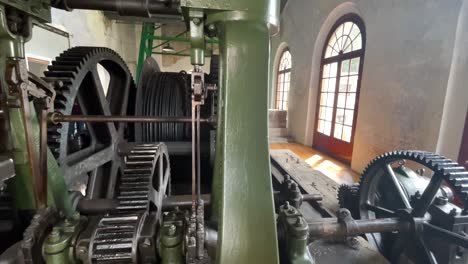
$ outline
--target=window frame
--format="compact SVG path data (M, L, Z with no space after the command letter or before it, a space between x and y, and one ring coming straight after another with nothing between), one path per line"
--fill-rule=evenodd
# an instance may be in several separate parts
M275 98L275 108L276 110L287 111L288 107L289 99L288 97L290 89L291 79L292 59L292 55L289 48L286 48L282 50L280 58L277 67L276 89L275 90L276 95ZM289 88L287 92L284 91L284 82L283 81L281 86L278 80L280 80L280 76L285 76L288 72L289 74ZM290 61L290 67L283 70L281 68L283 59L286 53L289 53ZM284 109L283 106L284 103L286 106ZM279 92L280 93L280 97L278 97Z
M340 141L347 144L353 145L356 131L356 125L358 117L360 93L363 73L363 69L366 47L366 30L364 22L358 15L350 13L343 16L338 19L330 30L326 38L324 43L320 61L320 71L319 76L316 109L314 131L314 136L318 133L325 137L329 137L331 139ZM336 118L339 88L341 76L341 65L343 61L350 60L356 58L360 58L360 63L358 71L358 78L352 127L350 142L334 137ZM319 116L320 112L320 101L324 76L324 66L333 63L337 63L337 69L335 93L333 108L332 121L330 134L329 136L318 131L318 129L320 118ZM362 46L360 50L357 50L346 53L341 53L332 57L326 58L326 54L327 48L332 37L335 32L340 26L345 24L347 22L351 22L358 26L362 40ZM313 145L316 145L315 138Z

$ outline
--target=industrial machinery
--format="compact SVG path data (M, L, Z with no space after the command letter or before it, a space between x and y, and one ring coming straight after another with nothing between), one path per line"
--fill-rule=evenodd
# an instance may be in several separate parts
M269 263L468 263L468 174L463 167L439 155L422 151L396 151L377 157L366 169L358 186L341 186L338 196L343 209L332 213L321 204L321 195L310 195L276 163L272 162L274 174L270 172L267 135L267 99L269 36L278 30L278 2L273 0L104 0L0 0L0 73L0 229L1 263ZM41 78L27 72L23 44L30 38L32 24L50 22L51 7L67 10L84 9L111 11L123 16L148 17L163 15L182 15L190 33L192 73L161 73L153 60L148 59L136 86L129 70L118 54L107 48L75 47L60 54ZM204 63L205 38L207 34L217 37L220 43L219 70L206 75L200 68ZM98 70L101 66L111 75L108 87L103 87Z

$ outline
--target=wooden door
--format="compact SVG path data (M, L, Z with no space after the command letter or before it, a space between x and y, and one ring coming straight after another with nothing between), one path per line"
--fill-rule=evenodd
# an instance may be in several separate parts
M364 48L363 23L357 18L353 16L351 17L346 17L337 24L331 34L322 59L321 76L319 87L320 92L318 97L316 123L314 135L314 147L319 150L347 163L351 163L357 115L359 93L363 66Z

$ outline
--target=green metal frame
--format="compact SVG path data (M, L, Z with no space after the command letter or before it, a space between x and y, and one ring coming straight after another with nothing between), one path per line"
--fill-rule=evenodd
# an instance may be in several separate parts
M216 263L228 264L241 263L279 263L279 257L272 184L269 159L269 150L267 134L267 116L269 50L270 44L269 33L278 27L279 5L278 0L216 0L180 0L186 23L192 24L193 20L192 11L203 10L206 28L215 29L219 38L220 52L220 65L219 108L214 178L212 187L213 219L218 222L218 244L216 258ZM192 63L197 64L198 53L192 53ZM192 41L192 48L199 49L200 45L196 41L194 47ZM196 39L200 36L192 32L191 37Z
M31 165L28 159L28 155L24 124L22 115L19 108L7 108L9 133L7 142L8 147L1 150L11 153L15 164L16 176L8 183L8 188L13 197L17 209L22 210L34 210L36 207L32 186L33 179L32 178ZM28 42L30 36L25 37L13 34L9 31L6 20L5 1L0 1L0 73L0 84L3 96L2 100L15 102L19 99L10 93L6 79L6 64L8 60L25 60L24 45L27 40ZM64 179L63 174L49 149L47 153L48 181L48 186L47 205L55 207L66 215L72 215L74 211L72 207L67 188ZM26 12L39 22L50 22L50 7L43 2L38 0L26 3L23 1L8 1L6 5L10 5ZM34 150L38 155L39 151L39 123L32 102L29 107L31 110L29 114L32 130L34 146ZM32 20L29 20L27 25L32 28Z
M168 56L172 56L187 57L192 55L188 53L183 53L189 49L189 48L184 49L180 51L173 52L168 52L154 51L163 46L172 42L189 43L191 42L191 39L183 36L188 33L188 29L172 37L170 36L158 36L154 34L156 30L162 27L162 25L156 27L154 23L143 23L140 44L138 61L136 71L136 77L135 81L138 83L142 68L145 60L153 54L160 55ZM211 57L213 49L213 45L219 44L219 40L216 38L209 38L205 37L205 43L210 44L211 50L205 51L205 57ZM154 40L159 41L163 41L159 44L153 46Z

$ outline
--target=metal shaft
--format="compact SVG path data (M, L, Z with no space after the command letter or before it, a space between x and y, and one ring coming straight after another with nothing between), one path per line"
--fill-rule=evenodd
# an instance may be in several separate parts
M181 117L159 117L137 116L108 116L100 115L92 116L70 115L70 116L53 113L48 116L49 122L56 124L66 122L76 122L99 123L113 123L117 122L126 123L188 123L192 122L191 118ZM200 119L200 123L212 123L215 121L209 117L204 119Z
M132 16L149 17L153 14L176 15L180 14L178 9L179 5L179 1L167 0L54 0L52 2L52 6L57 8L69 10L74 9L84 9L116 12L124 16Z
M337 221L335 218L333 221L313 222L309 222L309 234L311 238L327 238L332 237L355 236L363 234L372 233L392 232L397 231L403 231L409 229L409 224L400 220L396 218L388 218L384 219L362 220L355 220L352 225L346 225Z

